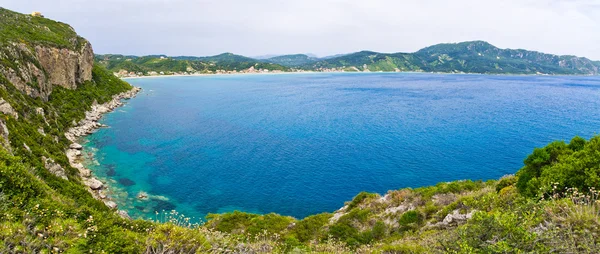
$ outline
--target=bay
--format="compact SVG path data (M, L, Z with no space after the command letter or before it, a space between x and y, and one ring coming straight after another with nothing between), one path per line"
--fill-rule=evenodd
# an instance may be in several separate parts
M175 210L188 216L201 219L208 213L219 213L237 210L258 213L273 212L300 218L313 214L337 210L362 190L384 194L387 190L432 185L439 182L466 179L496 179L504 175L516 173L531 150L555 140L569 140L576 135L589 138L600 130L600 78L573 76L507 76L392 73L319 73L315 74L239 75L129 79L130 84L144 88L142 92L123 107L105 116L101 122L110 126L86 137L87 164L99 178L109 182L110 194L120 206L134 217L155 219L155 211ZM148 193L148 198L143 200L136 198L140 192Z

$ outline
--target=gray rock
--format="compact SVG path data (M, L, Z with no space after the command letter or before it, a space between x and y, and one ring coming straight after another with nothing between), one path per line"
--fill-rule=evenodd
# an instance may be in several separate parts
M101 199L106 199L107 197L105 193L101 190L99 190L98 193L98 197Z
M454 211L446 216L442 222L443 223L447 225L452 224L456 224L464 222L471 218L476 211L474 210L466 214L460 214L459 210L454 210Z
M118 210L117 213L119 216L125 219L131 220L131 218L127 212L123 210Z
M43 128L41 126L39 129L38 127L38 131L37 129L38 133L39 133L44 136L46 136L46 134Z
M42 157L42 161L44 162L44 167L50 172L58 177L59 177L65 180L68 180L66 173L64 169L60 164L56 163L53 159L44 157Z
M29 146L27 146L24 142L23 144L24 148L30 153L32 152Z
M111 209L113 209L117 208L118 205L113 201L104 201L105 205Z
M0 98L0 112L1 112L7 115L10 115L18 119L18 115L17 113L8 102L3 99Z
M10 145L9 135L9 131L7 126L4 120L2 119L0 119L0 129L1 145L9 151L12 151L12 149Z
M81 150L83 148L82 145L81 145L77 143L72 143L69 147L70 149Z
M75 89L80 84L86 81L90 81L92 77L93 57L93 52L89 42L83 41L76 50L64 48L58 48L39 45L32 49L27 44L21 43L13 43L6 48L11 59L36 59L39 64L35 64L31 61L20 64L18 71L7 67L0 67L0 73L5 77L19 90L32 97L40 97L46 101L55 86L61 86L68 89ZM30 85L36 83L35 87Z
M92 190L99 190L103 188L103 183L97 179L95 178L89 178L86 183Z

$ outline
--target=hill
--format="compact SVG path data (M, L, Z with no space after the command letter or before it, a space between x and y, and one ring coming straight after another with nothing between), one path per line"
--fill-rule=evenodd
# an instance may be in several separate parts
M455 181L422 188L393 190L386 194L360 193L337 211L300 218L271 214L259 215L240 212L208 215L206 224L194 224L175 211L157 211L156 221L132 220L105 195L104 185L79 163L80 146L74 143L75 137L93 131L101 112L106 112L121 104L121 99L134 96L135 89L92 61L93 53L88 41L71 33L68 25L43 18L20 14L0 8L0 28L9 32L0 43L0 183L0 253L296 253L466 253L521 252L596 253L600 251L600 204L597 200L600 183L600 136L587 140L576 137L568 143L555 142L543 148L537 148L525 159L523 168L514 176L507 176L497 181ZM149 61L135 57L105 56L109 58ZM372 51L363 55L370 59Z
M130 72L139 72L145 75L151 71L170 73L179 72L186 72L215 73L219 70L230 71L242 71L252 67L272 71L354 71L419 72L464 73L501 74L539 74L562 75L600 75L600 62L581 57L571 56L561 56L520 49L501 49L483 41L472 41L468 42L441 44L430 46L413 53L382 53L370 51L365 51L322 58L317 58L302 54L278 56L266 59L254 59L229 53L208 57L192 57L188 56L170 57L157 55L140 57L111 55L97 55L95 60L115 73L124 70Z
M187 73L206 73L251 71L260 69L272 71L287 71L290 69L281 65L264 62L250 58L230 53L226 53L215 56L203 57L182 56L170 57L163 55L156 55L137 57L139 56L110 55L95 55L96 62L111 71L117 73L124 70L127 73L132 72L141 75L149 75L153 72L157 73L162 72L166 74Z
M288 67L298 67L302 66L318 61L318 58L309 56L304 54L296 54L294 55L284 55L270 58L263 60L266 62L282 65Z
M389 54L364 51L324 60L309 64L303 67L309 69L332 68L349 70L372 71L413 71L455 73L461 72L470 73L505 74L554 74L577 75L596 75L600 73L600 65L586 58L571 56L560 56L525 50L500 49L484 41L467 42L448 44L440 44L424 48L414 53L399 53Z

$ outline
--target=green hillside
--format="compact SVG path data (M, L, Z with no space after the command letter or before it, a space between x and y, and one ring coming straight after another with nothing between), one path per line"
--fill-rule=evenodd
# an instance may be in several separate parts
M319 60L318 58L307 56L309 55L301 54L297 54L293 55L284 55L270 58L263 60L266 62L277 64L289 67L300 67L306 65L310 63L313 63Z
M456 73L456 72L498 74L556 74L579 75L595 75L600 74L600 65L586 58L571 56L560 56L525 50L500 49L484 41L467 42L448 44L439 44L422 49L414 53L402 53L388 54L366 51L359 52L316 62L303 66L307 69L324 68L343 68L354 67L362 71L366 69L372 71L414 71Z
M259 60L229 53L208 57L192 57L188 56L172 57L155 55L142 57L114 55L97 55L96 60L111 71L116 72L123 70L146 73L150 71L181 72L192 69L204 73L213 73L217 70L234 71L241 71L249 68L285 71L301 70L308 71L373 71L396 72L427 72L460 73L507 74L540 74L563 75L600 75L600 62L574 56L561 56L519 49L501 49L483 41L471 41L467 42L440 44L424 48L414 53L381 53L370 51L364 51L319 59L302 54L280 56Z
M0 57L0 253L449 253L600 253L600 205L597 191L600 187L600 135L588 140L576 138L569 142L555 142L543 148L537 148L525 159L523 168L513 176L507 176L497 181L455 181L421 188L392 190L385 194L360 193L337 211L300 218L271 214L259 215L240 212L208 215L206 224L194 224L175 211L157 211L155 221L131 220L93 197L78 169L71 167L65 152L72 144L63 134L81 119L93 105L110 101L114 95L133 89L130 85L117 78L100 65L86 66L85 62L72 64L74 68L64 70L76 72L81 68L90 68L92 76L70 89L56 84L46 98L29 91L43 89L30 82L18 87L12 82L27 79L31 70L39 70L40 77L45 77L47 70L55 67L37 59L46 56L20 48L19 43L47 48L49 52L69 45L60 43L76 37L61 38L60 33L48 34L48 41L30 32L39 30L52 31L65 25L41 18L34 18L0 8L0 24L17 24L0 46L3 52L19 52ZM155 64L153 58L107 56L101 58L131 59L147 65ZM366 51L357 61L375 58L373 64L384 60ZM54 57L62 59L58 53Z
M136 56L112 55L96 55L95 59L97 63L103 66L114 73L123 70L136 73L140 72L147 76L150 71L163 72L168 74L178 72L201 73L214 73L219 70L230 71L239 71L246 70L252 67L258 70L260 69L286 71L290 68L281 65L264 62L230 53L225 53L219 55L207 57L191 57L187 56L173 57L158 55L138 57Z

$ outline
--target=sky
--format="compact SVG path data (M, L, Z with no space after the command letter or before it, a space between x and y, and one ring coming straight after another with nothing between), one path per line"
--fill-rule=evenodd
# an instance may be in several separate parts
M1 7L24 13L40 10L46 17L71 24L79 34L91 41L95 52L100 54L111 53L142 55L154 54L204 56L229 52L249 56L307 53L323 56L367 50L390 53L395 52L414 52L421 48L439 43L484 40L501 48L519 48L561 55L567 54L587 57L593 60L600 60L600 0L243 0L16 0L0 0Z

